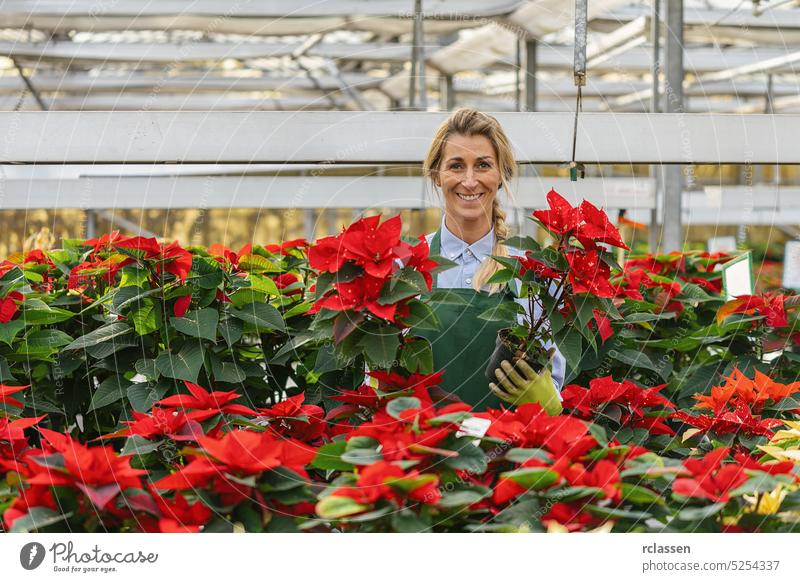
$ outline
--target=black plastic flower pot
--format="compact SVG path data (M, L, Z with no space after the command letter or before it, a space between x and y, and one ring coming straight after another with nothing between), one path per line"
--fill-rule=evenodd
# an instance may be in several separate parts
M518 360L523 359L530 365L532 369L538 373L542 367L530 354L524 351L524 340L511 334L511 328L504 328L498 331L496 339L496 345L485 370L485 377L491 382L498 382L495 370L502 369L501 365L502 361L507 360L515 367Z

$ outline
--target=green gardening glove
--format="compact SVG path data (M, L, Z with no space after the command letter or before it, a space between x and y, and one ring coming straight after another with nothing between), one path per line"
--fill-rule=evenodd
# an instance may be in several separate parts
M539 403L548 415L559 415L563 409L552 380L551 372L548 366L539 375L523 360L518 361L515 368L507 359L501 362L502 369L494 370L501 388L494 383L489 383L490 390L502 400L517 405L528 403Z

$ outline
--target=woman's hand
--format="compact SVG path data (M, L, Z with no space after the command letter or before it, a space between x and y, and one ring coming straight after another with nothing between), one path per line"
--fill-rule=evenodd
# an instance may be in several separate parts
M546 413L552 416L560 414L563 408L556 392L549 367L545 368L541 374L537 374L524 360L519 360L515 368L507 359L501 362L502 369L494 370L502 389L494 383L490 383L490 390L502 400L517 405L528 403L538 403L542 406Z

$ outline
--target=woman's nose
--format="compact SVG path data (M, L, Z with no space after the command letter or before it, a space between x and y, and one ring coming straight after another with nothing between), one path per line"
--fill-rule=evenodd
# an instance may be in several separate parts
M466 174L462 182L463 185L468 188L473 188L477 186L477 181L474 173L471 169L467 169Z

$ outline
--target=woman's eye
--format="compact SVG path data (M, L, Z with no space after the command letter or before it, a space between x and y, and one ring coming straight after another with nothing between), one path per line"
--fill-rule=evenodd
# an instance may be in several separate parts
M491 164L487 162L481 162L480 166L486 168L490 168L491 166Z

